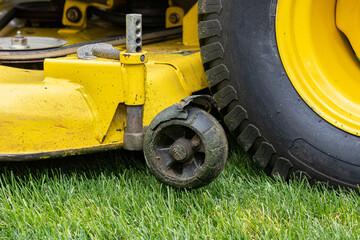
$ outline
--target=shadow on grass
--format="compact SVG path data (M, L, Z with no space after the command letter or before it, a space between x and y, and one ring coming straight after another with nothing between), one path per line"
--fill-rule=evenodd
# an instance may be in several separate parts
M8 175L10 172L17 177L25 179L30 175L40 177L45 174L49 177L55 173L59 173L67 175L77 174L89 177L93 177L102 174L121 173L127 170L145 171L146 165L142 152L131 152L123 150L116 150L112 151L89 154L42 160L19 162L0 162L0 175Z
M0 177L8 179L14 176L19 180L26 182L29 178L41 179L45 176L50 179L59 177L59 175L68 176L76 175L85 177L88 179L96 178L101 175L109 176L116 175L120 175L128 171L130 171L140 178L144 177L144 175L151 175L147 169L144 157L142 152L134 152L121 150L112 151L68 157L24 162L0 162ZM237 182L237 179L243 179L243 181L259 184L264 182L289 184L282 179L273 178L266 175L264 171L257 167L251 160L237 145L230 142L229 157L223 173L220 176L219 182L228 182L229 178ZM302 180L298 178L289 180L295 183ZM145 179L143 184L147 184Z
M149 178L151 181L158 182L151 175L147 168L144 157L142 152L134 152L122 150L117 150L113 151L103 152L98 153L43 160L22 162L0 162L0 177L8 180L13 177L24 183L30 179L35 179L39 181L44 178L51 179L58 178L59 176L70 177L75 175L79 176L83 176L87 179L93 179L103 175L108 177L121 175L125 173L131 173L130 175L126 174L127 177L132 176L138 177L140 182L145 185L148 184ZM253 164L250 160L236 145L230 144L229 159L224 171L220 176L222 180L230 177L235 178L260 178L264 177L264 173Z

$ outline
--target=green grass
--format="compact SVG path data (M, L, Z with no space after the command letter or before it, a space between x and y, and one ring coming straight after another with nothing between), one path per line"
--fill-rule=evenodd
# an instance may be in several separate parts
M5 239L279 239L360 239L360 199L358 194L341 190L334 191L320 185L312 187L304 180L293 181L288 184L268 177L261 171L255 168L249 159L236 149L231 153L229 161L223 173L215 182L204 188L192 191L181 191L172 189L158 183L145 167L140 154L130 154L126 152L110 153L42 162L22 163L1 163L0 170L0 238Z

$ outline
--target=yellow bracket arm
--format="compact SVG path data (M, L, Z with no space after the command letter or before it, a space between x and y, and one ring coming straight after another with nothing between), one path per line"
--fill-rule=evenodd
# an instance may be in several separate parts
M122 51L120 54L120 60L121 64L123 64L126 71L126 79L124 89L125 104L130 106L145 105L145 86L146 76L147 76L145 63L148 61L148 53L144 51L140 53L129 53L126 51Z

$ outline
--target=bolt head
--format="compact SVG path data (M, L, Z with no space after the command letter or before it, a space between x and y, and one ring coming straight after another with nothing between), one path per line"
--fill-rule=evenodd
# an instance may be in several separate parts
M12 38L11 39L10 48L15 49L22 49L29 48L28 41L28 39L22 35L20 31L18 31L16 36Z
M25 38L12 38L11 40L11 44L14 45L27 46L27 39Z
M177 13L171 13L169 16L169 21L173 24L177 24L180 20L180 15Z
M175 145L171 147L170 152L170 153L175 160L180 162L186 160L187 156L188 158L188 153L185 147L181 145Z
M185 139L180 139L171 145L169 152L170 150L170 154L175 161L182 163L184 163L190 160L193 155L193 153L190 141Z
M81 18L82 18L82 14L79 8L75 7L73 7L69 8L66 12L66 18L71 22L76 23L80 22Z
M198 138L196 138L191 141L193 142L191 142L194 149L199 149L201 146L201 140Z

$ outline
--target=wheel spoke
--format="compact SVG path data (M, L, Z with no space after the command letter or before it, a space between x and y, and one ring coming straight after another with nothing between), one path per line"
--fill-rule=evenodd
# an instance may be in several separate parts
M180 179L183 179L190 178L196 175L196 171L197 173L200 169L200 168L196 162L197 161L193 158L191 162L191 163L184 165L183 167L182 176L181 174Z
M160 159L160 165L163 169L167 169L174 161L170 154L170 148L157 148L156 152Z
M196 159L194 157L193 164L195 165L196 169L200 170L200 167Z

